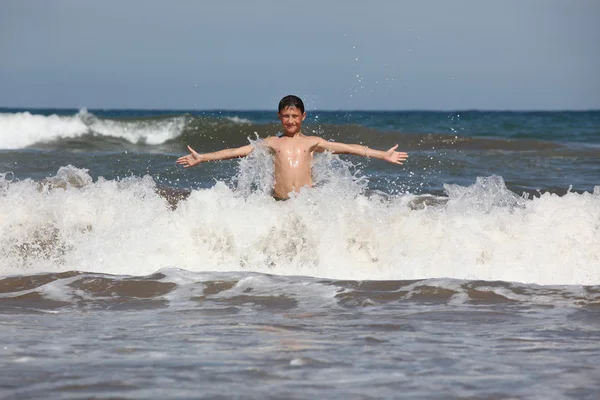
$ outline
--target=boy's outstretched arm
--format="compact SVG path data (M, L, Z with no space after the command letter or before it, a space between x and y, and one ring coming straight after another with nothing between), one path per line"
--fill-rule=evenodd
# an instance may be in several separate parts
M251 153L253 149L253 145L248 145L237 148L226 149L210 153L200 154L188 145L188 147L190 154L181 157L177 159L176 164L182 165L186 168L194 166L203 162L212 161L223 160L235 158L244 157Z
M397 152L396 150L398 146L397 144L388 150L384 151L376 150L362 145L341 143L333 142L329 142L320 138L314 151L330 151L336 154L349 154L366 157L371 157L387 161L396 164L402 164L408 158L408 154L405 152Z

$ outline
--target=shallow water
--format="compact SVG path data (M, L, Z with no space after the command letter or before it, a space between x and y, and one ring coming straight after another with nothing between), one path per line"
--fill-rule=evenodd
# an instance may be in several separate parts
M2 344L3 396L19 398L52 397L188 398L193 397L305 398L313 396L339 398L403 397L418 398L595 398L599 389L600 287L556 287L447 279L408 281L345 281L244 273L197 273L171 269L146 277L118 277L99 274L70 273L3 280L0 310L3 314Z

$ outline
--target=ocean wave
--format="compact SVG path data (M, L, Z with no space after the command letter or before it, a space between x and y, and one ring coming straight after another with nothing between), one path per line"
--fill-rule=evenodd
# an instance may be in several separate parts
M122 149L143 152L165 151L170 152L182 151L188 145L205 152L245 145L251 139L276 135L281 130L278 123L257 123L247 118L235 116L172 114L109 117L104 114L101 118L83 108L74 115L44 115L27 112L0 113L0 149L19 149L31 147L41 149L64 150L113 151ZM357 124L306 123L303 128L305 135L315 135L340 142L364 144L376 149L387 149L398 142L403 151L439 151L443 150L474 151L482 150L518 153L526 151L539 153L544 156L577 157L600 157L600 148L592 144L583 144L576 146L544 140L463 136L454 134L384 131Z
M568 193L563 196L548 193L532 198L520 197L508 191L501 177L482 177L469 187L447 186L445 198L423 196L370 193L340 165L338 175L326 178L314 189L304 190L285 202L277 202L261 190L242 185L236 190L219 181L213 188L193 191L174 202L167 201L151 177L93 181L85 170L68 166L47 182L10 181L10 176L1 177L0 194L4 206L0 212L0 275L16 275L78 271L140 276L151 274L162 268L175 267L191 271L240 271L282 275L297 275L337 279L368 280L411 280L440 278L533 283L547 285L599 285L600 233L600 188L596 187L593 193Z
M407 302L458 306L519 304L523 306L560 307L596 307L600 298L599 286L557 285L551 287L507 282L466 281L446 278L436 279L381 281L353 281L294 276L281 276L240 271L236 272L195 272L174 268L163 268L155 273L145 276L114 275L73 271L16 276L0 278L0 309L7 310L16 309L20 312L45 313L62 312L66 309L81 308L88 310L132 310L172 308L197 310L200 304L213 312L226 314L259 308L274 311L290 310L305 311L357 308L399 303L406 307ZM372 328L402 330L403 325L384 324Z
M116 120L97 117L83 108L76 115L66 116L53 114L49 115L32 114L28 112L6 113L0 114L0 149L16 149L34 146L41 143L59 142L65 139L78 138L84 136L120 138L134 144L139 143L153 145L158 145L181 135L186 121L185 116L136 119L129 120L125 119Z
M252 121L246 118L242 118L237 116L232 116L234 117L224 117L228 120L237 124L251 124L252 122Z

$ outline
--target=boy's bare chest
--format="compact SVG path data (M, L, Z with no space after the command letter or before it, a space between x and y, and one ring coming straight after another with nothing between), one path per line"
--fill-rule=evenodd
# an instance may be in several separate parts
M286 143L279 144L273 148L276 168L289 169L301 169L310 168L312 160L312 154L310 145L305 141L291 141L291 140Z
M311 142L304 140L288 140L277 144L273 149L277 157L282 158L292 157L295 158L302 158L311 157Z

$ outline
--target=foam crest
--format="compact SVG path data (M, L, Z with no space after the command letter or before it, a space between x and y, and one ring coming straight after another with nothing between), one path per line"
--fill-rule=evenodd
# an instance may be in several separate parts
M303 307L310 309L320 308L326 306L334 306L338 304L334 297L340 290L336 287L320 283L313 280L309 280L305 278L299 279L291 279L278 276L259 274L250 274L252 275L241 276L237 282L232 287L211 296L212 299L228 299L240 296L246 296L249 294L254 297L274 297L278 296L292 299L297 302L296 307Z
M88 134L120 138L133 143L143 143L151 145L161 144L180 135L186 122L185 116L157 119L133 120L129 121L123 120L100 119L83 109L73 116L45 115L32 114L28 112L16 113L0 113L0 149L17 149L58 140L78 137Z
M496 175L488 177L477 177L474 185L468 187L464 187L454 184L444 184L444 188L450 199L448 207L459 213L488 213L499 208L506 208L510 210L516 207L523 207L525 204L525 200L509 190L508 190L502 177Z
M600 196L591 193L543 194L539 198L525 199L506 191L501 177L482 179L467 188L451 187L447 201L429 205L419 202L420 197L410 195L396 196L366 195L362 179L335 156L327 154L315 162L317 175L322 167L331 174L320 180L316 188L303 190L285 202L277 202L257 185L248 185L236 190L219 181L213 188L194 191L173 210L159 194L151 177L92 181L86 171L68 165L47 182L11 181L9 175L0 178L0 184L3 206L0 211L0 276L76 270L121 275L149 275L162 268L173 267L195 272L226 272L237 271L361 280L412 280L428 278L511 281L555 285L599 285L600 275L597 266L600 259ZM255 171L238 179L259 182L268 174ZM245 167L261 169L261 160L247 159Z
M252 122L252 121L248 119L239 117L238 116L235 116L231 117L226 117L224 118L236 124L244 125L253 123Z
M186 120L184 116L174 117L163 119L151 119L130 121L103 119L99 119L93 116L89 120L89 128L96 134L121 138L135 144L140 143L151 145L158 145L163 143L178 136L182 133Z
M64 116L52 115L48 116L32 114L28 112L20 113L4 113L0 114L0 149L15 149L27 147L36 143L52 141L61 138L70 138L77 137L89 132L89 128L82 119L77 116Z

